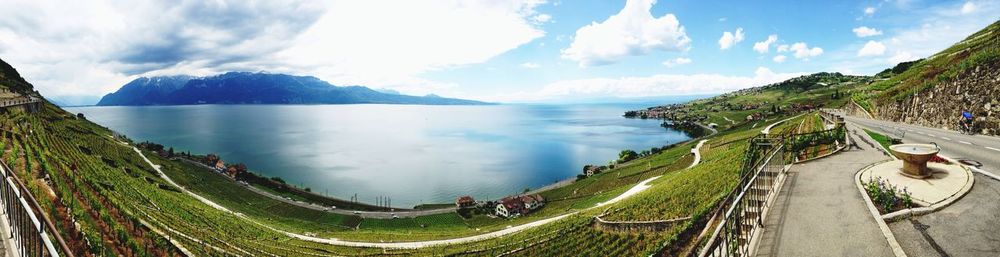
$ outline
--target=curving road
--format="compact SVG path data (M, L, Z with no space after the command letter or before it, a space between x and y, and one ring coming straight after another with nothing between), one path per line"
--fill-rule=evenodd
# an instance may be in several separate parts
M977 161L983 164L979 169L993 174L1000 174L1000 137L996 137L980 135L966 135L955 131L894 122L870 119L844 115L846 121L865 127L875 132L888 135L892 135L903 131L903 143L937 143L941 148L941 154L956 159L968 159Z

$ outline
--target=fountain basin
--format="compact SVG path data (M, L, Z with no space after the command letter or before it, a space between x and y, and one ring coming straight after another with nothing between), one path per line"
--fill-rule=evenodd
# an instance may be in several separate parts
M908 176L916 178L926 178L931 176L931 172L927 167L927 162L939 152L940 152L940 148L935 144L897 144L889 147L890 152L899 159L903 161L902 174Z

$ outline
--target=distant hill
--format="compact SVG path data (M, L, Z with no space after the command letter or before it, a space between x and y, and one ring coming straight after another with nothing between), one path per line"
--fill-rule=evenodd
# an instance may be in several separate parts
M103 106L123 105L128 106L151 105L232 104L360 104L365 103L386 104L455 105L476 105L488 103L478 101L440 97L435 95L415 96L381 92L362 86L352 86L340 87L311 76L295 76L283 74L238 72L228 73L206 77L176 76L141 78L131 81L115 92L104 96L96 105Z
M958 117L962 111L972 112L976 119L976 130L983 134L1000 135L1000 91L997 86L1000 81L1000 20L948 48L927 58L898 65L879 74L882 79L853 93L852 99L862 108L857 108L858 114L870 113L875 118L939 128L955 129Z

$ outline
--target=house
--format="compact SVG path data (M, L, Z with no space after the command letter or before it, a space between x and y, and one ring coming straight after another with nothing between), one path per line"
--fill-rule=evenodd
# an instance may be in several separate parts
M220 159L217 159L214 165L214 169L219 172L222 172L227 169L226 168L224 161Z
M523 212L523 204L518 197L513 197L509 196L500 200L496 207L496 215L500 217L511 217L519 215Z
M598 174L601 172L601 168L599 166L593 165L586 165L585 164L583 173L588 177Z
M470 196L463 196L458 198L457 198L455 203L458 208L466 208L475 207L476 203L472 197Z
M545 202L543 196L536 194L531 195L527 195L521 196L521 200L524 204L525 209L530 212L538 209L544 206Z
M500 217L513 217L527 214L540 208L545 205L545 199L541 195L535 194L530 195L509 196L500 200L496 207L496 215Z

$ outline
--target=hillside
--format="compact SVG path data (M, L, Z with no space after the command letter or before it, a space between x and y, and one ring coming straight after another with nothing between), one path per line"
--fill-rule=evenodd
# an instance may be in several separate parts
M223 74L205 77L175 76L139 78L128 83L115 92L104 96L97 105L102 106L173 105L210 104L358 104L367 103L390 104L459 105L488 104L478 101L439 97L434 95L428 95L422 97L380 92L361 86L353 86L341 87L332 85L315 77L265 73L231 72Z
M865 115L864 110L879 119L954 130L962 110L974 113L977 132L989 135L1000 135L1000 91L997 86L1000 82L1000 20L971 35L965 39L938 53L914 63L904 63L889 71L883 72L891 75L853 93L853 98L862 108L853 108L856 114Z
M693 122L705 125L714 125L720 128L730 128L748 124L754 128L776 117L782 117L791 114L823 107L838 108L848 103L848 92L865 86L872 81L874 77L845 75L838 73L821 72L790 79L772 84L744 89L709 98L696 100L681 104L675 104L652 107L646 109L627 112L624 117L662 119L677 122Z

